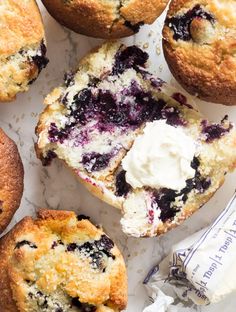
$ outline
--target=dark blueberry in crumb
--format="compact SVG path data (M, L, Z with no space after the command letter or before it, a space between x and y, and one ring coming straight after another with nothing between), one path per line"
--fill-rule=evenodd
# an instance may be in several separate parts
M101 80L100 79L95 77L91 77L88 84L89 87L96 87L97 85Z
M66 127L59 130L55 123L51 123L48 132L48 137L50 141L50 142L55 143L60 142L62 144L68 137L70 132L71 126L69 126L67 125Z
M117 174L116 179L116 183L115 181L116 188L115 195L118 196L125 196L127 195L131 188L131 187L126 181L126 177L125 179L126 173L123 169L122 171Z
M111 158L111 156L108 152L108 154L101 154L94 152L90 153L88 153L83 155L82 159L82 163L84 167L88 172L99 171L105 169L108 165Z
M89 253L89 252L93 251L94 247L93 243L87 242L86 241L83 245L79 246L79 250L85 252Z
M90 254L90 258L92 259L91 264L94 269L100 268L98 269L101 271L105 270L104 269L103 257L103 253L99 251L95 251L97 252L94 252Z
M178 93L174 93L172 96L172 98L176 100L176 101L182 105L187 107L191 109L194 108L189 104L187 103L187 99L186 96L182 95L184 94Z
M73 307L74 306L77 307L82 312L95 312L96 310L96 306L86 303L81 303L78 298L72 298L71 302Z
M47 166L51 164L52 160L57 157L56 153L53 151L49 150L47 153L46 157L44 157L42 158L42 162L43 166Z
M68 73L67 71L64 75L64 80L66 87L72 86L74 83L74 75L75 75L73 71L69 71Z
M18 249L22 247L23 246L28 245L30 248L37 249L37 246L33 243L26 240L24 240L19 242L18 242L15 247L15 249Z
M173 37L176 41L180 39L185 41L189 41L193 38L191 38L190 29L190 25L194 18L199 18L204 19L209 21L213 24L215 22L215 18L211 14L206 12L200 5L196 5L195 7L184 14L182 15L175 16L171 18L167 18L165 22L166 25L172 29L174 33Z
M114 242L107 236L106 235L102 235L100 239L101 240L95 241L95 243L96 247L100 250L106 249L106 250L110 251L114 246Z
M97 248L107 255L107 257L111 257L114 261L115 257L110 251L114 246L114 244L112 240L108 237L106 235L102 235L100 239L100 240L94 242Z
M180 208L171 206L177 197L185 203L188 198L188 194L194 189L200 193L202 193L207 190L211 186L211 182L210 178L202 177L198 169L200 165L200 160L195 156L191 164L191 167L196 170L195 175L192 179L188 179L186 182L186 187L179 192L172 190L166 188L154 193L153 196L153 204L157 204L158 207L161 211L160 219L164 222L173 219L180 210Z
M40 73L42 69L46 67L49 61L47 57L46 56L46 50L47 52L46 46L42 40L40 47L36 55L32 57L34 63L37 65L39 73Z
M200 162L198 158L196 157L194 157L191 163L191 167L196 170L197 170L200 165Z
M215 140L220 138L229 132L232 128L233 127L232 124L229 124L228 128L223 127L221 124L211 124L210 126L206 120L203 120L201 124L202 126L202 134L204 134L206 138L206 142L210 143ZM223 119L223 123L225 120L227 119Z
M55 312L64 312L62 308L60 307L58 308L56 308Z
M33 293L31 292L29 292L28 295L32 300L33 297Z
M76 120L82 124L86 124L87 119L90 115L92 118L97 110L96 106L96 104L93 100L91 90L86 88L85 88L75 95L73 100L72 107L71 116L73 116ZM89 114L88 115L88 116L85 115Z
M70 243L69 245L68 243L67 250L69 252L73 252L80 247L75 243Z
M194 180L194 188L200 193L204 193L211 185L211 179L207 177L208 178L202 177L201 176L199 172L197 172Z
M115 113L117 109L115 96L109 91L107 90L99 90L98 100L99 104L100 111L106 115L109 116L109 114L113 114Z
M154 203L156 203L158 207L161 211L160 218L162 222L164 222L170 219L174 218L174 217L179 210L179 208L171 207L171 204L174 202L177 195L177 194L174 190L166 189L162 189L154 194Z
M195 156L193 160L191 163L191 167L196 170L194 178L186 180L186 186L177 196L182 195L182 199L184 203L187 201L188 197L188 193L189 193L194 189L195 189L199 192L202 193L207 190L210 186L211 185L211 181L210 178L208 178L202 177L198 169L200 165L200 162L198 158L196 157Z
M132 46L128 47L123 50L121 49L116 53L115 58L115 63L113 67L113 74L122 74L126 69L131 68L135 68L139 66L144 67L149 57L148 54L136 46Z
M84 220L90 220L90 217L86 216L82 214L81 214L77 216L77 220L79 221Z
M159 89L162 87L165 82L161 79L159 78L155 78L151 77L150 80L152 88L153 87Z
M135 24L133 24L129 21L126 20L124 24L127 28L131 29L134 33L137 33L140 29L140 27L144 25L144 22L140 22Z

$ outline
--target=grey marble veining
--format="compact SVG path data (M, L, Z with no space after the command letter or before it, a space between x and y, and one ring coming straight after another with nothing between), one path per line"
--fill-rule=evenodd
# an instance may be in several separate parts
M46 30L48 46L48 55L50 62L46 70L43 70L39 78L31 87L29 92L17 96L17 100L12 103L0 105L0 126L17 142L23 160L25 171L25 187L23 199L20 208L15 215L7 230L8 230L25 215L34 215L40 207L48 207L56 209L70 209L90 216L95 223L102 224L106 232L112 237L122 250L126 261L129 279L129 299L128 312L141 312L147 298L142 282L149 269L166 255L173 244L209 224L222 210L235 189L235 183L236 173L228 176L224 185L210 201L190 219L176 229L159 238L147 239L140 239L128 238L123 234L119 223L120 215L119 211L105 204L98 199L93 197L60 162L56 161L48 168L44 168L36 158L34 148L35 137L34 131L39 115L43 108L43 100L46 94L54 87L61 83L65 71L75 67L79 59L94 47L100 44L102 40L95 39L76 34L62 27L49 16L41 3L39 3L42 12ZM163 57L161 46L161 31L163 19L163 15L151 26L146 26L142 28L140 33L123 41L130 44L136 43L147 50L150 54L150 69L163 79L180 88L171 76ZM236 121L236 107L224 107L220 105L212 105L197 101L202 111L212 120L219 120L227 113L232 121ZM222 304L212 307L198 308L198 311L207 312L221 312ZM224 308L224 312L232 312L236 310L228 305Z

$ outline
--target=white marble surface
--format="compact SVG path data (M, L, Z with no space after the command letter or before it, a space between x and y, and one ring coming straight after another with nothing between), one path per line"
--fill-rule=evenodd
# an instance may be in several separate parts
M17 143L23 160L25 171L25 187L24 194L20 208L15 215L8 230L25 215L34 215L39 207L48 207L56 209L71 209L91 216L95 223L102 224L106 232L112 237L122 250L127 264L129 280L129 297L128 312L141 312L147 298L142 282L149 269L168 253L170 246L188 235L205 226L214 219L223 208L235 190L235 183L236 173L228 175L224 185L211 200L211 201L186 222L176 229L159 238L147 239L140 239L128 238L122 233L119 223L120 214L118 210L107 205L92 196L57 160L49 168L44 168L36 157L34 150L35 135L34 130L37 123L38 115L43 110L43 98L51 89L61 83L64 72L76 65L79 59L93 47L99 44L102 40L97 40L73 33L63 28L49 16L41 3L39 3L42 12L45 25L48 44L48 55L50 62L46 70L43 70L40 76L27 93L18 95L17 100L11 103L0 105L0 125ZM136 43L150 52L150 67L152 71L157 73L160 77L174 85L179 87L172 77L163 58L161 47L161 38L160 34L162 26L163 15L154 25L143 27L139 34L123 41L131 44ZM224 107L220 105L210 104L198 101L202 111L212 120L219 121L225 114L229 114L231 120L236 122L236 107ZM197 310L207 312L221 312L222 304ZM234 312L235 309L223 304L224 312Z

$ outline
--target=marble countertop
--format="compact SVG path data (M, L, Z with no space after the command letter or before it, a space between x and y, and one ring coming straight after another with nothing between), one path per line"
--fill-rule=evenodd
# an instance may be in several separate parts
M36 157L34 149L35 136L34 131L39 115L43 108L43 100L47 93L62 82L64 72L75 67L79 59L83 56L92 48L103 41L76 34L62 27L49 16L41 3L39 4L44 20L48 45L48 55L50 62L45 70L43 70L38 79L31 87L29 92L18 95L14 102L0 105L0 125L17 143L23 160L25 171L25 184L24 195L20 206L7 230L26 215L34 215L39 207L47 208L71 210L91 216L92 221L98 224L102 224L104 229L115 241L123 253L127 264L129 281L129 302L127 312L142 312L147 296L142 282L149 269L166 255L172 245L194 232L208 225L219 213L223 209L235 190L236 173L227 176L226 182L213 198L198 212L176 229L159 238L143 239L127 238L121 231L121 227L119 223L120 215L119 211L104 203L91 195L87 191L60 162L54 161L50 167L42 167L41 162ZM181 89L172 77L164 60L161 47L161 32L164 14L151 26L144 26L138 35L122 40L130 44L138 44L150 53L150 70L165 80ZM225 114L229 115L231 121L236 122L236 107L226 107L219 105L206 103L196 100L202 112L210 119L214 121L220 121ZM220 304L213 307L197 308L197 311L208 312L220 312L224 307L224 312L233 312L236 308Z

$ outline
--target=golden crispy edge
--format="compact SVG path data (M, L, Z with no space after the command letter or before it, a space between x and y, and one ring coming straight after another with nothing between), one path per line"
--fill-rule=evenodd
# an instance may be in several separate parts
M13 298L11 287L11 281L8 275L8 271L10 268L10 260L18 236L33 229L35 225L39 227L49 220L65 220L71 217L76 217L75 213L71 211L56 210L40 209L37 214L37 218L35 221L30 217L26 217L19 222L11 231L0 240L0 256L1 254L0 271L1 276L0 283L0 290L2 295L2 299L0 302L0 312L17 312L17 307ZM113 251L117 261L110 276L111 278L111 290L109 302L117 308L117 307L121 310L125 308L127 304L127 276L126 269L123 257L115 244ZM102 230L98 229L88 220L82 220L81 223L89 232L94 233L94 231L98 232L101 234L105 233Z
M8 275L9 263L12 253L14 249L17 236L24 232L24 229L28 228L29 230L33 224L33 219L30 217L26 217L20 221L10 232L0 239L0 254L1 258L0 265L0 277L1 275L0 284L0 291L1 295L0 306L0 312L14 312L18 311L17 307L13 298L13 293L12 293L10 280Z
M19 208L23 192L24 182L24 171L23 166L18 149L14 141L9 138L0 127L0 182L1 186L0 191L0 201L2 201L3 211L0 215L0 233L4 230L10 222L16 210Z

